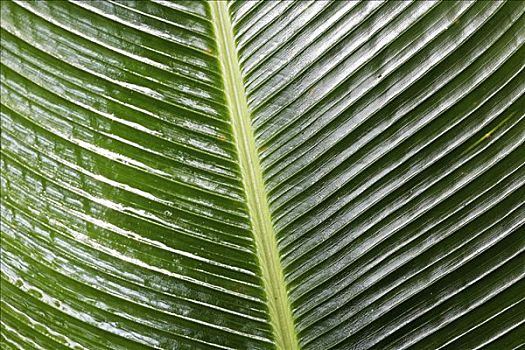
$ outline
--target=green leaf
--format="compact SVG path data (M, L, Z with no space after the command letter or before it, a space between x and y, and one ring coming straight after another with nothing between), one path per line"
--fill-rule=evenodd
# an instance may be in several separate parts
M525 345L525 2L231 1L1 1L1 349L463 349L517 349Z

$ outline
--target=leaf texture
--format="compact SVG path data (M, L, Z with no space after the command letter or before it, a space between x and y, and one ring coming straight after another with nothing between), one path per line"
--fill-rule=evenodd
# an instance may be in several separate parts
M368 2L234 3L233 12L243 70L273 216L300 339L304 349L398 349L475 348L483 346L501 349L523 340L524 225L525 138L524 103L524 3L484 2L426 2Z
M246 206L216 56L216 45L206 3L88 2L2 2L2 96L2 334L5 344L14 348L84 348L88 349L181 348L263 348L271 346L264 290L262 290Z
M1 255L1 349L292 349L279 339L296 338L302 349L516 349L525 346L525 47L525 2L516 1L401 2L351 1L237 1L214 3L199 1L23 1L1 2ZM291 314L290 329L278 325L280 314ZM218 29L227 22L233 26L223 39ZM226 55L226 38L237 52ZM217 18L217 8L229 11L223 20ZM238 100L232 99L232 89L238 88Z

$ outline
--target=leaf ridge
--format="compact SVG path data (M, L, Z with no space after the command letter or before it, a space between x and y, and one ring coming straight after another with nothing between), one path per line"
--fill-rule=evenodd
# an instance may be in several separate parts
M254 131L251 125L251 119L239 61L236 50L233 29L227 3L223 1L210 2L212 18L217 37L218 55L223 74L226 99L230 110L233 133L239 156L239 163L245 190L263 281L267 295L270 320L274 328L274 334L277 347L281 349L292 350L299 348L282 266L266 193L262 170L256 145Z

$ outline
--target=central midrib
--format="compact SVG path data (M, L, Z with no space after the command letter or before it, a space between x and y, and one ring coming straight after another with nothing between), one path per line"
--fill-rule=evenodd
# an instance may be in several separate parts
M226 1L210 1L211 14L217 38L218 54L223 74L225 93L231 116L232 127L238 154L252 227L261 271L268 302L268 307L277 347L286 350L299 349L297 337L292 316L291 305L288 298L283 270L280 259L264 184L263 175L251 122L250 114L236 50L233 30Z

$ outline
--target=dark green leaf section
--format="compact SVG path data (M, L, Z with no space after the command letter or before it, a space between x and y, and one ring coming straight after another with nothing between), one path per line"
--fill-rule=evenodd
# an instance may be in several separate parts
M520 1L496 2L369 1L303 2L234 2L231 7L241 63L273 218L301 345L306 349L513 349L524 345L525 328L524 288L525 266L525 72L525 3Z
M1 233L2 349L126 349L267 348L272 346L264 291L261 284L253 240L216 55L216 45L206 3L195 1L168 3L135 1L53 2L2 2L1 15L2 228Z

